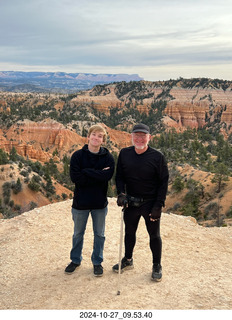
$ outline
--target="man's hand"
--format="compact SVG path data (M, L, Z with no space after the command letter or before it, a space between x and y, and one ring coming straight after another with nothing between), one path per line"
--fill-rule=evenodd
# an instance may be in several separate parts
M118 195L117 200L117 205L120 206L125 206L128 202L126 194L122 193Z
M150 221L154 222L159 220L161 216L162 211L162 207L153 207L149 216L150 216Z

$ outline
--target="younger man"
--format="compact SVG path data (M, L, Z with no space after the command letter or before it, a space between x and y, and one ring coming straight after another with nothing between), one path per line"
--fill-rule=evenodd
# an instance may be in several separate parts
M105 230L105 219L108 208L107 194L108 182L112 177L114 172L114 161L113 157L107 149L101 146L106 139L106 131L101 125L94 125L89 129L88 136L88 144L84 145L83 148L73 153L70 163L70 174L71 180L75 183L75 187L72 208L72 216L74 223L73 246L70 254L71 262L66 268L65 271L68 275L74 272L76 268L80 266L82 259L82 251L85 231L89 214L90 212L92 217L94 237L93 250L91 258L94 269L93 271L95 276L103 276L103 268L101 264L103 260L103 253L105 238L104 234Z

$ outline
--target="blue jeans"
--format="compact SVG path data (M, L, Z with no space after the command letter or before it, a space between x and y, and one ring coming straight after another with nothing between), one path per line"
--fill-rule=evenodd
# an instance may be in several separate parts
M102 209L97 209L79 210L72 208L72 216L74 223L73 246L70 255L70 257L73 263L80 264L82 260L82 250L83 246L84 236L89 215L91 213L93 223L94 241L93 246L93 250L91 258L93 265L100 265L103 260L103 253L105 238L104 234L105 232L105 219L107 214L108 208L106 207Z

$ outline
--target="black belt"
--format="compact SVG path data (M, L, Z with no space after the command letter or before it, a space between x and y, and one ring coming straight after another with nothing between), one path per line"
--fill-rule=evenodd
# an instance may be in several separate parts
M149 201L154 201L154 198L141 198L128 195L127 194L128 201L128 205L130 206L139 207L143 204Z

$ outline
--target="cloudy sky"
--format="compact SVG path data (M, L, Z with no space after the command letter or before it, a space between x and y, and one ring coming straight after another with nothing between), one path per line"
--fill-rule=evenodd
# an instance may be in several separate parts
M200 77L207 77L232 80L232 0L226 0L84 0L0 0L0 71L58 71L80 73L119 73L138 74L146 80L165 80L170 79Z

